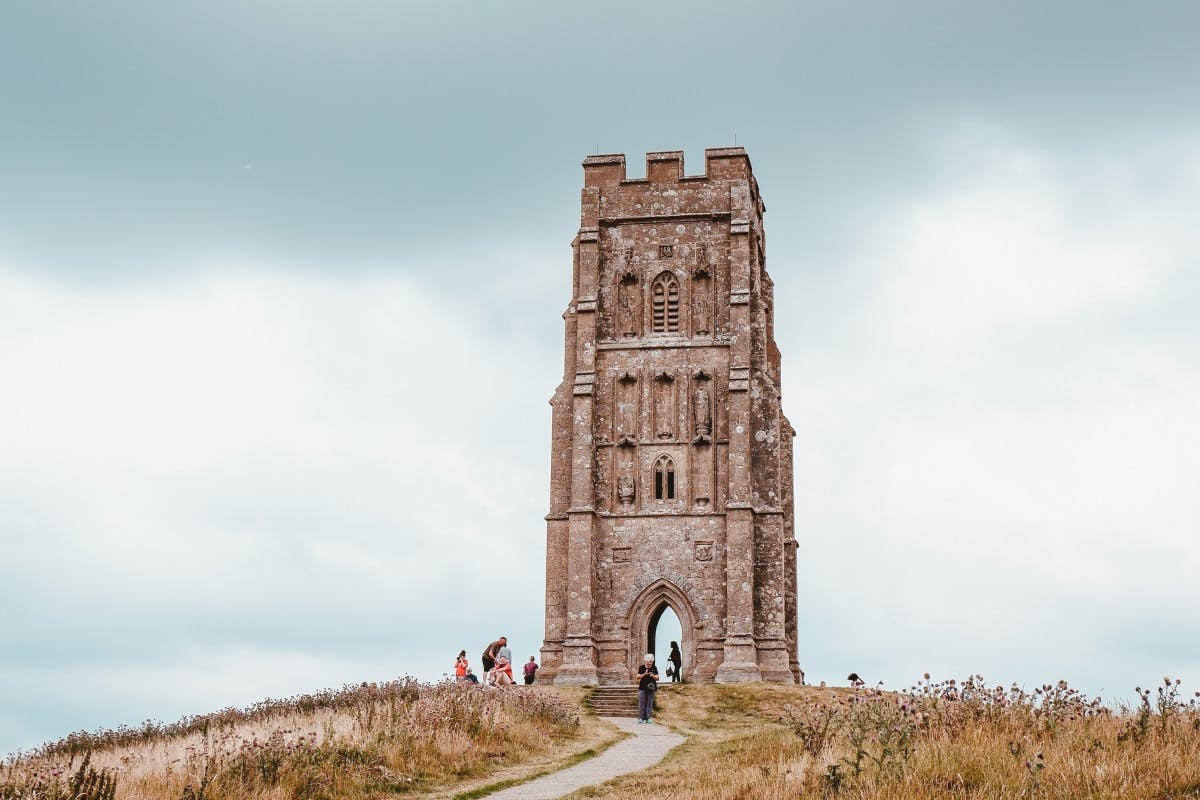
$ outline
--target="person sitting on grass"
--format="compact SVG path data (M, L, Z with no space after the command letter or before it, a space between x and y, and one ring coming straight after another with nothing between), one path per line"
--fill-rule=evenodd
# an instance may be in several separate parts
M496 661L495 665L489 675L489 684L497 686L505 686L514 684L511 664L507 658L500 656Z

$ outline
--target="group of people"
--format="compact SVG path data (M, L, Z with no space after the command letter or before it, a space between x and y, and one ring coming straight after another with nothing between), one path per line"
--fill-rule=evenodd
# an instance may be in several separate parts
M465 650L461 650L456 658L455 677L457 683L493 686L508 686L516 684L513 672L511 652L506 636L501 636L485 648L481 657L484 676L482 680L472 670ZM643 664L639 666L634 677L638 684L638 723L651 723L659 676L654 654L647 653ZM672 640L666 673L671 682L682 682L682 658L678 643ZM523 666L523 681L525 685L533 685L539 667L533 655Z
M516 684L513 673L511 650L505 636L500 636L497 640L489 644L482 653L481 660L483 671L482 684L488 686L507 686ZM455 672L456 683L481 684L481 679L472 670L465 650L461 650L456 659ZM530 656L523 668L523 680L525 685L533 685L539 667L534 656Z

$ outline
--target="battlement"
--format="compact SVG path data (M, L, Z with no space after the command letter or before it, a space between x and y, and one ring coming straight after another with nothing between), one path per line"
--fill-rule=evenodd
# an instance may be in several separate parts
M608 154L588 156L583 162L585 176L584 187L611 187L623 184L656 184L714 180L746 180L751 178L752 172L749 159L743 147L705 149L705 172L700 175L686 175L684 167L684 151L659 151L646 154L646 178L628 179L626 172L626 158L624 154Z

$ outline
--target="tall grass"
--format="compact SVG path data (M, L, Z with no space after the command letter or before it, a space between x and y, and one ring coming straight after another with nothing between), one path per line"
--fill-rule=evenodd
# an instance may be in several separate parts
M1138 691L1136 703L1110 708L1060 682L1029 689L988 685L980 676L937 682L926 676L905 691L749 685L691 685L663 687L656 719L690 736L657 767L580 792L579 797L696 800L763 798L924 800L1026 798L1051 800L1200 798L1200 693L1186 697L1177 679ZM366 684L161 724L72 735L0 766L0 800L324 800L439 794L518 780L563 754L563 742L580 742L579 692L420 685L408 679L382 684Z
M194 717L167 724L149 722L139 727L74 734L15 758L0 768L0 800L73 797L64 793L76 764L85 762L101 779L115 781L115 800L244 800L248 798L349 799L416 792L489 772L548 750L556 742L576 735L580 725L576 706L562 702L555 694L516 688L491 690L447 684L423 685L409 678L392 682L353 686Z
M1111 709L1059 681L1028 692L1019 687L988 686L980 676L935 683L927 676L906 692L895 694L869 689L825 702L817 700L789 709L786 718L810 760L803 783L813 796L1095 797L1122 796L1174 797L1185 791L1200 798L1200 695L1184 700L1178 680L1164 679L1152 701L1151 691L1139 689L1138 707Z
M927 677L905 691L760 687L674 687L661 694L659 718L692 737L656 768L579 795L598 798L638 797L642 800L721 800L737 798L827 798L905 800L956 798L1039 798L1069 800L1080 798L1200 798L1200 694L1184 698L1179 681L1165 680L1154 690L1139 689L1135 706L1110 708L1060 682L1032 689L990 686L977 675L962 681L933 682Z

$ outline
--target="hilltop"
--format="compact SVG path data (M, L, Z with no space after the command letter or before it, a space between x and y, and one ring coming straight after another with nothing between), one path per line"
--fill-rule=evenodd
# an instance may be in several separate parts
M828 798L1200 798L1200 699L1184 697L1178 681L1165 680L1156 690L1139 690L1139 707L1113 710L1059 682L1029 690L989 686L976 676L961 683L920 681L906 692L752 684L664 686L656 719L688 739L652 769L576 793L579 797L681 800L772 797ZM587 709L584 689L544 687L487 690L403 680L382 684L367 684L187 718L173 724L76 734L15 758L0 769L0 798L239 800L289 798L359 800L370 798L470 798L559 769L600 751L624 736Z

